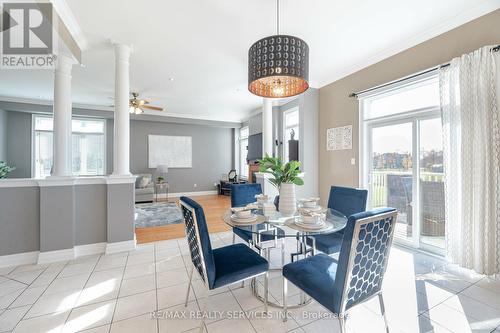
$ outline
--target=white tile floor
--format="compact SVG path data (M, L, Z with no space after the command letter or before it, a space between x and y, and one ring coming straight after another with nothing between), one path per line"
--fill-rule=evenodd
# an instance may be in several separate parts
M200 321L195 318L152 319L151 311L161 310L170 315L198 311L204 291L202 282L197 278L187 309L183 306L190 264L186 242L182 239L143 245L128 253L82 257L72 261L47 265L29 265L0 269L0 332L77 332L96 333L135 332L146 333L153 332L170 333L190 331L195 333ZM447 264L436 258L394 247L384 284L384 295L391 332L500 332L500 281L480 276ZM293 318L284 324L278 317L278 310L271 308L270 318L261 319L263 304L253 297L247 284L245 288L237 285L212 291L209 306L212 315L222 311L224 316L215 315L207 321L208 332L340 332L336 319L317 319L322 314L329 314L316 302L293 312ZM348 332L384 332L384 324L376 299L352 309L348 322ZM271 297L280 300L282 280L277 273L272 273L270 284ZM213 247L223 246L231 243L231 232L211 235ZM271 263L276 266L280 261L280 251L273 251ZM291 286L289 303L298 299L297 289ZM292 239L286 244L290 251L296 247ZM233 318L242 313L243 317Z

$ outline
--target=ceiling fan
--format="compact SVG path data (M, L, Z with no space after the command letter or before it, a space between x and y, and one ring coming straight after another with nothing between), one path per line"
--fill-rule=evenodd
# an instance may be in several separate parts
M163 111L163 109L164 108L150 105L148 105L149 103L150 102L144 99L139 99L139 93L135 92L132 92L132 97L134 97L129 100L129 112L132 114L142 114L144 111L144 109L147 109L159 111Z

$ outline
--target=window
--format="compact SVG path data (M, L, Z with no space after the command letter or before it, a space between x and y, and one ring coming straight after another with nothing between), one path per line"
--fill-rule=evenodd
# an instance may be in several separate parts
M105 120L101 119L94 119L74 118L72 121L72 136L71 159L72 171L74 175L105 175ZM33 164L34 174L35 178L42 178L50 175L53 162L53 118L48 116L40 116L36 115L34 118L34 152Z
M240 163L240 173L239 171L240 177L248 178L248 165L247 160L248 148L248 144L249 128L247 125L246 127L242 127L240 130Z
M362 129L362 161L361 178L364 187L369 190L369 207L389 206L397 208L399 213L395 233L396 241L437 253L443 253L445 232L443 153L440 110L439 105L439 85L435 74L390 86L360 98Z
M284 129L283 134L284 149L283 153L285 162L290 162L290 150L289 139L290 141L293 133L294 140L299 140L299 112L298 107L290 110L284 111L283 121L283 125Z

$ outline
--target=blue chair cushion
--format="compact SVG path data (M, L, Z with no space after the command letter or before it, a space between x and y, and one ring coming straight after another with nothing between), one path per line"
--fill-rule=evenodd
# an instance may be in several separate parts
M332 254L337 253L340 251L342 243L343 235L342 233L330 233L332 234L318 235L314 236L316 243L316 248L320 251L329 255ZM307 241L307 245L313 246L312 239L308 238Z
M283 276L318 302L334 313L339 313L339 309L334 306L334 285L337 269L337 262L332 258L324 254L318 254L299 261L288 264L283 267Z
M233 232L247 243L252 239L252 232L243 230L240 228L234 228L233 226ZM261 233L261 242L273 240L274 236L273 231L266 231ZM277 233L278 239L280 239L284 237L284 232L281 228L277 228ZM263 225L259 225L259 229L264 227Z
M235 244L215 249L214 248L213 253L215 265L215 283L209 288L212 289L222 287L239 281L261 273L265 272L269 269L269 265L268 261L249 248L249 247L243 244Z

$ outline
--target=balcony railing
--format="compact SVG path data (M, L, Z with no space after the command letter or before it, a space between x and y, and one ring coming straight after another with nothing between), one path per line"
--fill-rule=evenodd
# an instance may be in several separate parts
M400 213L398 220L398 224L406 224L406 237L411 236L413 220L412 222L413 201L412 199L413 177L412 173L407 171L387 170L378 170L372 172L371 179L371 202L373 207L388 206L397 208ZM444 237L445 227L444 181L444 173L421 171L419 184L420 188L420 202L421 236L438 237Z

